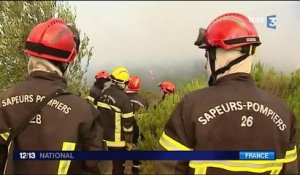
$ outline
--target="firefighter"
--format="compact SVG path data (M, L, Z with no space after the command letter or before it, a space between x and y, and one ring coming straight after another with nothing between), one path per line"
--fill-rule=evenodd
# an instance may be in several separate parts
M124 91L129 80L129 74L128 70L124 67L121 66L114 69L110 77L112 83L109 88L105 89L100 97L97 102L97 106L101 114L101 118L99 118L99 122L103 123L104 129L104 139L108 147L108 150L126 150L131 151L133 144L133 124L135 121L132 107L129 98ZM125 160L113 160L112 174L116 175L120 175L124 174L124 166Z
M156 109L159 104L163 101L164 101L167 96L175 94L175 84L173 82L169 81L162 81L164 82L160 82L158 85L158 88L159 86L162 94L162 95L161 99L154 105L153 106L154 109Z
M220 16L211 22L207 29L200 29L199 35L195 45L206 51L207 61L206 69L210 76L209 83L209 87L186 94L177 105L167 122L165 126L164 131L159 141L160 149L171 151L176 150L183 150L187 151L198 150L276 150L276 160L264 161L245 160L241 161L220 160L216 161L211 160L171 161L161 161L157 166L157 174L261 174L299 174L299 170L297 167L297 144L296 119L294 114L282 100L261 89L256 86L250 74L252 63L253 55L257 46L261 44L258 34L254 26L245 15L237 13L228 13Z
M38 107L42 100L55 90L60 89L66 92L67 81L63 76L67 69L69 64L73 62L78 52L80 41L78 32L71 32L76 29L71 26L67 26L63 20L56 18L52 18L35 26L30 33L25 44L25 52L29 57L27 69L29 74L27 79L9 88L0 94L1 107L0 110L0 142L1 148L5 147L8 151L4 174L73 174L88 173L97 174L102 173L100 167L106 162L95 161L61 160L45 161L35 160L13 161L11 158L14 150L37 150L41 151L54 150L72 151L77 150L107 150L106 143L98 139L103 137L103 128L96 120L99 116L99 111L78 96L70 93L67 93L50 100L29 122L23 122L26 126L14 140L14 147L11 147L11 143L5 143L9 136L14 134L21 123L34 109ZM0 157L6 152L1 150ZM0 162L2 167L4 162Z
M109 73L107 71L103 70L98 72L97 73L95 76L95 81L90 89L90 93L88 97L86 98L88 99L93 103L95 100L96 99L100 97L102 93L102 91L106 86L109 81L110 81L109 77Z
M133 111L136 112L143 108L147 109L149 107L149 103L148 103L147 99L146 99L139 94L139 93L141 89L142 84L140 77L134 75L130 77L126 90L126 94L128 95L131 100L131 103L133 107Z
M134 114L135 114L142 109L148 109L149 105L148 101L139 94L139 92L141 89L142 84L141 80L138 76L134 75L130 77L128 85L126 91L126 93L129 97L131 101L131 106L132 104ZM138 126L137 122L134 122L133 129L133 144L136 145L138 144L138 141L140 134L139 126ZM133 174L136 175L138 175L141 163L141 161L137 160L133 160L133 164L131 169Z
M169 81L163 81L159 83L158 82L158 87L160 88L162 95L161 99L155 104L154 103L153 107L155 110L163 100L164 101L167 96L175 94L175 84L173 82ZM174 107L174 102L173 105Z
M169 81L162 81L164 82L160 82L158 85L161 89L162 95L163 93L161 100L162 102L165 98L165 97L171 94L174 94L175 92L175 84L173 82Z

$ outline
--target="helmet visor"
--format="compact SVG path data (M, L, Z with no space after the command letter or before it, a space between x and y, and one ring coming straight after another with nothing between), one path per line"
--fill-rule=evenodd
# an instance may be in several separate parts
M208 45L207 41L205 37L206 33L206 29L202 28L199 29L199 34L197 39L194 44L195 45L199 47L200 48L204 48L208 46Z

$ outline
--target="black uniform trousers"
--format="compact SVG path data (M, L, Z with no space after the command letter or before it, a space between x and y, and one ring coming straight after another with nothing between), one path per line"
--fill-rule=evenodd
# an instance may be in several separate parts
M135 121L133 125L133 142L136 146L138 143L138 139L140 134L139 133L139 127L136 121ZM139 170L141 163L141 161L139 160L132 160L133 165L132 166L132 170L131 168L133 175L137 175L139 174Z
M124 175L125 163L126 160L113 160L112 163L113 164L112 171L112 175ZM126 150L125 147L108 147L108 148L109 151L120 150L118 151L122 150Z

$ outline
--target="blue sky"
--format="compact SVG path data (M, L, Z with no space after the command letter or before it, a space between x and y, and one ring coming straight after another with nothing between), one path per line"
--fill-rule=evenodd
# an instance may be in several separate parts
M76 9L77 15L77 24L80 29L90 37L90 45L94 47L92 63L89 68L89 74L93 74L100 69L106 69L110 71L115 67L121 65L150 69L148 65L155 65L155 64L169 68L174 64L189 65L198 60L203 62L204 56L204 52L200 50L193 44L197 36L199 27L206 27L216 17L224 13L231 12L237 12L242 13L253 19L261 38L262 44L258 49L259 53L255 59L263 61L266 65L274 67L276 70L288 72L300 68L300 2L294 1L280 2L264 1L252 2L242 1L155 1L124 1L70 1L69 4ZM277 29L271 29L266 27L266 17L270 15L276 15L277 19Z

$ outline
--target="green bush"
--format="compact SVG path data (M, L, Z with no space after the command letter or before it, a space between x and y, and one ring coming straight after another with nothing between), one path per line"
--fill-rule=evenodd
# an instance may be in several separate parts
M177 90L176 94L168 96L160 103L155 107L151 107L146 111L140 111L141 114L138 114L135 116L137 120L143 134L145 138L145 140L139 144L139 149L146 150L153 150L157 148L158 141L157 143L157 141L163 131L163 127L169 117L175 106L179 101L182 97L185 94L189 92L203 87L206 86L206 82L200 79L194 79L184 86L179 86L178 90ZM157 103L158 99L156 99Z
M156 150L158 145L158 141L164 129L164 125L170 116L177 103L179 102L183 95L194 90L202 88L206 86L207 82L203 79L192 79L190 82L184 85L177 85L177 89L176 94L166 97L165 100L155 107L151 107L146 111L140 111L140 113L135 116L142 132L145 138L145 140L139 142L138 149L143 150ZM155 174L154 169L154 161L144 161L142 167L142 174ZM160 98L156 98L156 104L159 99ZM157 95L154 96L157 97Z

